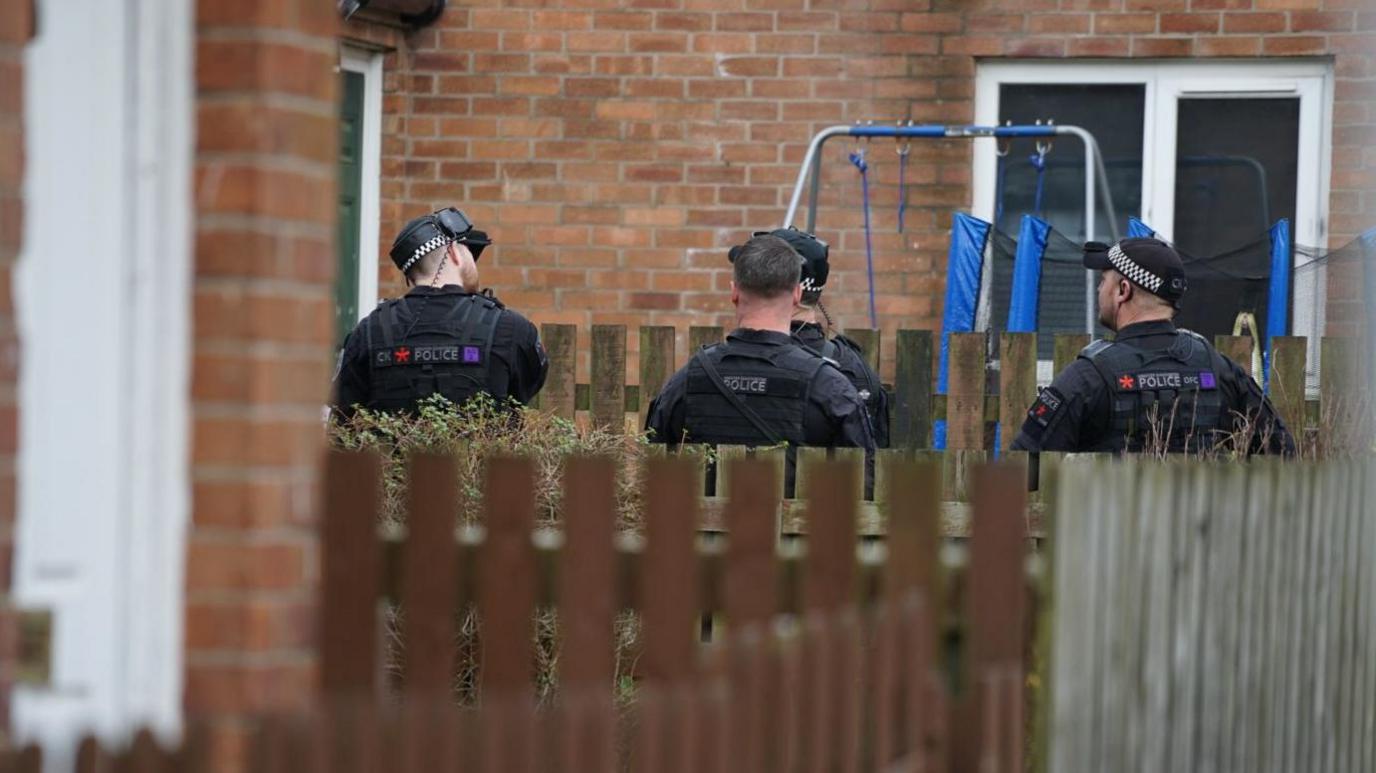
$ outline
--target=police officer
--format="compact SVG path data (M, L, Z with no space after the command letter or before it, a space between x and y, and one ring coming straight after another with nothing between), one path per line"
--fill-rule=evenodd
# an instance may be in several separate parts
M1116 334L1115 340L1094 342L1036 398L1012 448L1030 451L1130 452L1164 450L1177 453L1211 449L1228 440L1242 441L1244 453L1295 453L1295 442L1254 380L1200 335L1174 326L1172 320L1187 287L1181 258L1171 245L1153 238L1129 238L1112 246L1092 242L1085 245L1084 266L1101 271L1098 293L1099 321Z
M787 241L803 259L801 278L801 299L795 307L790 328L793 336L805 346L836 362L837 366L852 384L865 404L877 448L886 448L889 444L889 409L888 396L877 373L869 365L859 344L839 333L828 334L832 329L831 319L819 300L829 275L829 245L810 234L791 227L768 232Z
M736 310L737 328L728 335L726 342L703 348L668 381L649 407L646 424L654 441L668 443L695 442L711 444L841 446L874 448L865 408L854 388L835 365L790 336L790 316L800 297L801 258L785 240L761 234L732 252L733 274L731 298Z
M421 399L438 393L458 405L481 391L502 402L511 397L525 405L541 390L549 363L533 324L492 297L490 291L480 293L477 260L491 240L458 209L448 208L410 220L397 236L389 253L411 289L401 298L383 302L350 333L345 342L334 381L333 411L341 418L349 418L356 406L385 411L411 411Z

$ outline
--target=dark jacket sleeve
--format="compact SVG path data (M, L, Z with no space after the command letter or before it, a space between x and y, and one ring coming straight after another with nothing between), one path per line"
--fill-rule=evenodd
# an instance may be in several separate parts
M549 361L534 324L522 316L513 314L516 321L514 340L515 355L510 379L509 394L524 405L528 405L543 387L548 373Z
M678 371L666 382L660 392L652 401L647 412L645 429L650 431L650 442L677 444L685 441L686 368Z
M338 356L332 387L331 412L333 417L339 419L347 419L353 416L355 406L366 404L369 398L367 353L363 325L361 324L348 335Z
M1220 358L1226 364L1228 376L1224 381L1232 393L1233 427L1234 432L1245 432L1247 436L1249 454L1281 454L1293 457L1297 452L1296 441L1259 385L1236 363L1220 354Z
M1082 431L1086 424L1107 419L1107 395L1100 378L1093 365L1085 360L1076 360L1054 379L1052 384L1042 390L1028 411L1024 423L1010 447L1014 450L1035 452L1046 451L1072 452L1081 450Z
M850 381L838 370L825 366L818 374L812 392L812 399L829 419L832 429L830 445L838 447L860 447L872 452L875 448L875 440L866 408Z

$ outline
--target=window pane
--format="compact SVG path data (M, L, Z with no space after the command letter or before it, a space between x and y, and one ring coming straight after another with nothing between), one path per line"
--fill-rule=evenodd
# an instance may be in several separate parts
M999 123L1034 124L1038 119L1082 127L1095 136L1104 157L1119 233L1126 234L1128 217L1140 214L1145 86L1140 84L1031 85L1007 84L1001 86ZM1073 240L1084 242L1084 207L1083 144L1075 137L1058 137L1048 155L1042 196L1043 218L1064 235ZM1036 171L1029 159L1036 149L1032 139L1014 141L1004 161L1002 211L996 226L1015 235L1022 213L1035 214ZM1111 240L1105 205L1099 202L1097 239Z
M1270 273L1267 229L1282 217L1294 222L1298 163L1299 104L1298 98L1192 98L1179 101L1176 169L1174 241L1190 263L1197 259L1201 270L1190 272L1190 287L1178 319L1180 323L1206 336L1231 332L1238 312L1250 311L1264 326L1267 282Z

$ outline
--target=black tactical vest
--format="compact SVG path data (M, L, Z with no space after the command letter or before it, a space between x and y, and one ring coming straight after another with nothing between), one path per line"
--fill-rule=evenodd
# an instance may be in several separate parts
M493 338L503 308L492 299L481 295L472 295L407 297L385 302L369 319L366 330L369 358L370 398L365 407L376 410L413 411L418 401L437 393L458 405L480 392L488 392L488 378ZM446 304L453 303L448 313L417 321L417 314L428 304ZM505 400L506 394L494 394L497 401Z
M1173 453L1212 447L1225 429L1224 396L1220 390L1221 371L1215 353L1202 337L1190 331L1178 330L1176 340L1168 349L1152 351L1124 342L1095 341L1079 355L1091 363L1104 380L1109 391L1111 409L1110 432L1093 443L1092 451L1137 451L1164 448Z
M732 341L704 348L698 355L709 359L723 381L773 432L776 437L794 445L804 444L804 419L811 386L818 371L827 364L819 355L801 346L767 345L743 341ZM719 444L768 445L772 442L719 390L695 356L688 364L685 427L690 441Z

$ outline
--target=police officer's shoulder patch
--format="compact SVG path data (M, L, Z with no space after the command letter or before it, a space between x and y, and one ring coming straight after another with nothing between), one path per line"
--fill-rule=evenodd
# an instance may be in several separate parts
M1040 391L1036 400L1028 410L1028 418L1045 429L1065 404L1065 397L1055 387L1046 387Z

